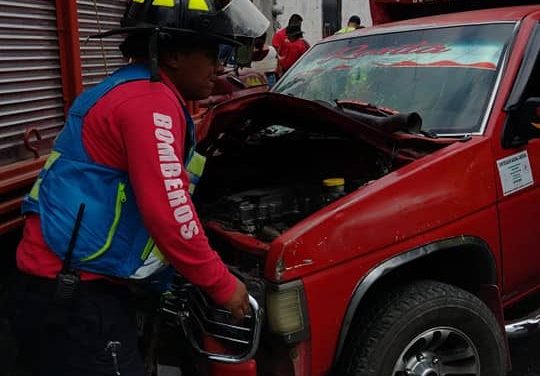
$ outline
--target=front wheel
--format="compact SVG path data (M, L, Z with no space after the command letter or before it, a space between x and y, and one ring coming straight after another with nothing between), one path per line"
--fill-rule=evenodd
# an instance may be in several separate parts
M351 331L341 364L340 374L359 376L504 376L506 372L506 356L505 343L501 328L494 316L487 306L474 295L453 286L434 281L418 281L391 291L375 303L369 312L360 315L359 322Z

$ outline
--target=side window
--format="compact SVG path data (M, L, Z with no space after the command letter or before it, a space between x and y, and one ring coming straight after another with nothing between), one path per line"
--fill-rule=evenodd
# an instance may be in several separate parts
M519 106L522 101L531 96L537 96L540 92L539 82L540 66L540 24L538 24L529 41L527 47L522 64L515 81L514 86L504 109L509 112Z
M531 98L540 98L540 24L537 24L536 28L530 37L524 57L513 88L505 107L505 110L509 115L506 122L502 139L502 144L503 148L513 148L527 143L529 139L540 137L540 131L530 126L540 114L538 111L540 108L540 100L535 99L531 101L527 101Z
M533 70L527 82L526 88L524 93L523 98L524 99L532 97L540 97L540 55L537 55L535 65Z

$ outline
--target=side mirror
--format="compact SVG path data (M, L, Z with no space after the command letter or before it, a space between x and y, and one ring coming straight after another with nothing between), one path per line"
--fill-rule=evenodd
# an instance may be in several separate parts
M524 128L527 132L530 138L540 138L540 97L533 97L527 99L523 105L520 112L520 122L519 126Z
M504 148L511 148L526 144L530 139L540 138L540 97L531 97L518 107L510 112L508 119L506 123L503 135L502 143Z

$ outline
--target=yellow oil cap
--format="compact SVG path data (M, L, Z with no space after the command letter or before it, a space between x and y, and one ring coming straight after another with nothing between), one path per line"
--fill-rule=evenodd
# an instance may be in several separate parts
M331 178L327 179L324 179L323 182L323 186L326 187L332 187L343 186L345 183L345 179L343 178Z

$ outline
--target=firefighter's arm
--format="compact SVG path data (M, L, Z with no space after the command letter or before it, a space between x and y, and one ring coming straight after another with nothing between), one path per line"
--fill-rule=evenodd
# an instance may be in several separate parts
M245 288L228 270L216 252L210 247L188 192L189 182L183 163L184 149L185 120L173 98L163 93L153 93L123 103L116 111L122 127L121 131L127 156L129 178L146 227L167 260L185 277L208 293L216 303L223 305L237 313L244 310L242 297L245 293Z

